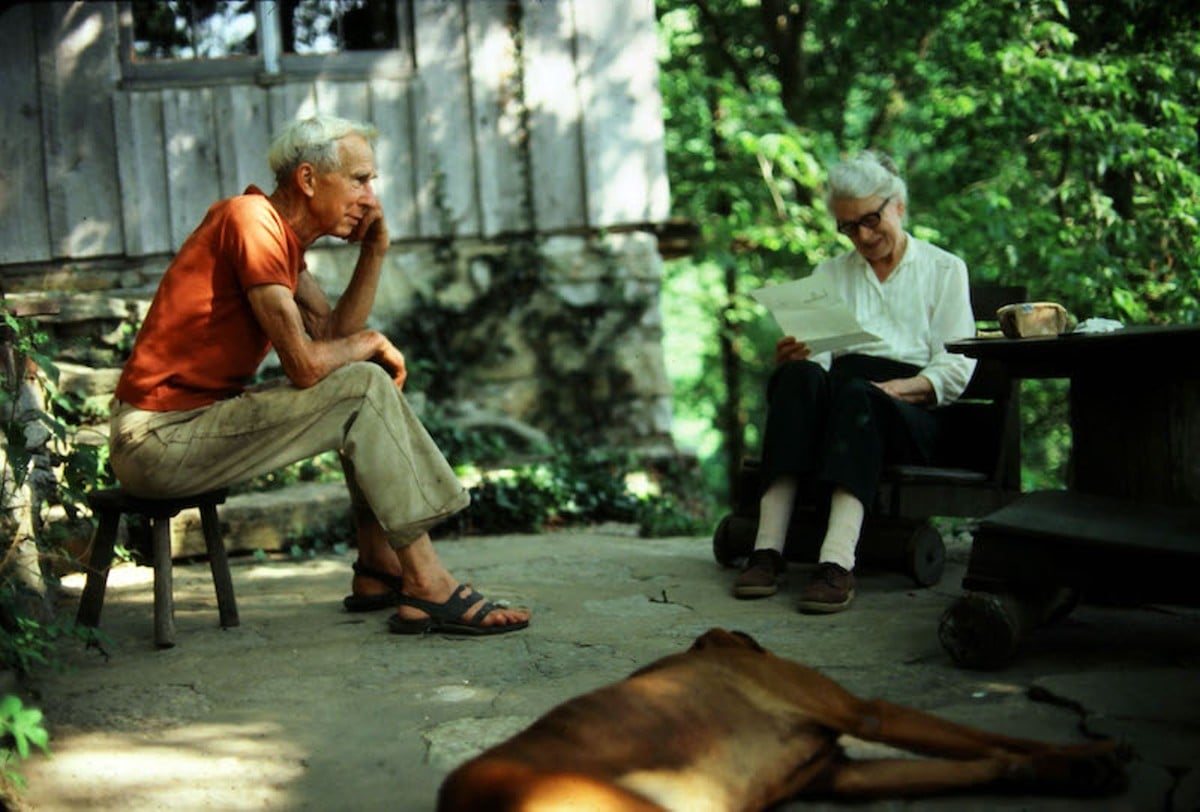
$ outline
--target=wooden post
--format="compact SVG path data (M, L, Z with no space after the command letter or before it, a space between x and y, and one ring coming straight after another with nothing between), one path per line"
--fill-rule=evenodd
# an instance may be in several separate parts
M227 628L239 625L239 620L234 591L226 552L221 535L216 505L209 503L200 506L202 527L217 599L221 627Z
M98 627L106 590L106 584L112 558L121 515L119 511L102 511L99 516L99 524L88 559L88 572L84 589L77 612L76 622L80 625L94 628Z
M156 645L162 649L175 646L175 635L173 593L173 579L171 545L170 516L156 518L152 519L154 554L154 633Z

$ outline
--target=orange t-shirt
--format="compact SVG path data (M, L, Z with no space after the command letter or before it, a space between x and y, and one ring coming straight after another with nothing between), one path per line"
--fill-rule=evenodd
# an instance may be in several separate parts
M295 292L300 271L304 268L304 251L297 236L260 189L250 185L242 195L213 204L198 228L191 234L165 272L116 388L115 397L137 408L153 411L187 410L204 406L241 393L270 349L270 342L253 313L245 290L261 284L281 284Z

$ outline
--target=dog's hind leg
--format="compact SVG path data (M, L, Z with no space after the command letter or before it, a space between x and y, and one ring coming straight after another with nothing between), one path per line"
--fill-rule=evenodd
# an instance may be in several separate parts
M783 660L750 660L745 661L746 670L751 665L770 665L752 672L756 682L778 697L778 713L790 712L799 726L815 723L828 729L926 755L965 759L984 757L1002 753L1027 754L1057 749L1056 745L998 734L958 724L924 712L880 699L863 700L828 677L806 666ZM1084 752L1105 752L1116 747L1114 742L1095 742L1077 746Z
M908 707L878 699L858 701L851 723L842 729L846 733L864 739L884 743L906 750L932 756L968 759L1003 754L1028 754L1053 753L1075 756L1086 756L1109 753L1116 749L1116 742L1111 740L1064 746L999 734L960 724Z
M1109 754L1072 754L1057 753L1042 755L1003 755L967 760L935 759L893 759L843 760L836 762L803 791L803 795L825 795L862 798L875 797L928 796L987 786L1008 790L1092 797L1117 793L1126 786L1125 776L1116 758Z

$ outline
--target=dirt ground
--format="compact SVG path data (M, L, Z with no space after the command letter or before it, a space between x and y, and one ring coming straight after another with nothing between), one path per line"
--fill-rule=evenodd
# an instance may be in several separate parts
M438 549L454 572L490 597L532 607L536 617L526 631L491 638L405 637L387 634L383 614L351 615L342 610L353 552L302 559L233 559L241 624L222 631L206 564L176 566L178 646L158 651L152 643L150 570L123 566L113 571L101 625L107 641L101 653L70 642L60 652L64 669L43 675L36 686L52 732L52 755L24 763L26 808L45 812L171 810L392 810L431 812L441 780L457 764L529 724L558 702L626 675L641 665L687 647L696 636L714 626L745 630L774 652L814 666L863 696L879 696L999 732L1063 742L1083 741L1085 728L1125 739L1134 749L1127 794L1103 801L977 794L918 802L878 801L854 809L1189 810L1200 808L1200 612L1167 608L1114 609L1080 606L1065 621L1031 636L1017 660L1000 672L971 672L956 668L937 641L938 618L958 594L967 548L953 546L942 584L922 590L901 574L865 573L852 610L823 618L796 613L797 571L777 597L739 602L728 595L733 573L714 564L708 538L639 539L620 527L587 531L441 542ZM1029 699L1033 685L1078 704L1081 711ZM82 579L68 578L66 611L72 611ZM784 809L836 809L838 804L794 802Z

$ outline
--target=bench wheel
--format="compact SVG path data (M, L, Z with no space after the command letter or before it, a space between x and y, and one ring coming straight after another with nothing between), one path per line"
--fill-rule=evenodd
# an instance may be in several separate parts
M1016 653L1022 636L1020 617L1003 597L984 594L968 594L956 600L944 613L939 624L939 638L944 649L958 666L978 670L995 670L1007 665Z
M945 566L946 548L940 533L931 523L925 522L918 526L909 538L907 548L907 560L909 573L916 583L924 588L936 585L941 580Z
M722 519L713 534L713 554L716 561L723 567L734 568L752 552L757 528L756 520L729 514Z

